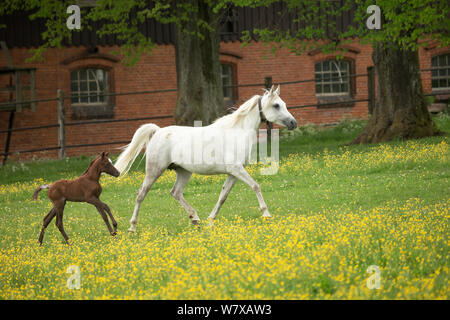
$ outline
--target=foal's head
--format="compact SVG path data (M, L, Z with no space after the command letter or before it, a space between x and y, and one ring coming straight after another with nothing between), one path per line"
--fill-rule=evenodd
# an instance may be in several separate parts
M262 111L266 119L269 121L283 126L290 130L297 128L297 123L295 119L289 111L287 110L286 103L279 97L280 93L280 85L275 91L273 85L270 90L266 91L261 101Z
M102 172L106 173L115 177L119 177L120 173L114 166L108 156L110 154L107 152L103 152L99 155L98 166L98 167L101 173Z

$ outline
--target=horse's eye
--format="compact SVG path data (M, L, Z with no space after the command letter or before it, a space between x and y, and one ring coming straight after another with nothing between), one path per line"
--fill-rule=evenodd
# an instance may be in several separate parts
M279 107L279 104L275 104L272 106L276 109L279 109L280 105Z

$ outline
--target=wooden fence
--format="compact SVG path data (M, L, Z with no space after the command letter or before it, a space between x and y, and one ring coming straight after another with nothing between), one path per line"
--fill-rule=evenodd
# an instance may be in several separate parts
M174 114L163 114L155 116L131 118L119 119L93 120L70 122L66 122L65 105L65 101L71 98L70 94L66 96L62 90L58 89L56 98L52 98L36 99L19 102L25 104L55 101L57 103L58 123L54 123L38 126L34 126L18 128L12 128L12 122L7 130L0 130L0 133L7 133L7 139L8 143L5 146L5 150L0 156L3 156L3 165L7 161L8 155L13 154L36 152L54 150L58 150L58 155L59 159L66 157L66 149L72 148L118 144L126 144L131 141L121 141L105 142L86 144L78 144L66 145L66 127L70 126L111 123L118 122L126 122L172 118ZM58 145L54 146L14 151L9 151L9 141L13 132L50 128L54 128L58 127ZM367 77L368 91L366 99L358 99L346 100L345 103L368 102L368 109L370 113L373 109L375 101L375 76L373 68L368 66L366 74L356 74L345 76L350 78L363 77ZM174 92L178 89L164 89L162 90L143 91L114 93L102 93L101 96L113 96L136 95ZM262 87L269 88L272 84L272 77L266 77L263 83L258 83L231 85L226 87ZM344 102L331 102L329 103L323 103L289 106L288 109L296 109L321 106L340 104ZM306 79L308 80L289 81L277 83L281 85L288 85L312 82L317 81L314 79ZM0 108L4 105L11 104L11 102L0 103ZM100 94L95 93L87 96L96 96ZM271 125L269 125L267 130L271 130Z

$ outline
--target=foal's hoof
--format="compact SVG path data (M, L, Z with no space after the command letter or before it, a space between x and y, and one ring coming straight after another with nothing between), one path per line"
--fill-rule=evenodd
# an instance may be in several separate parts
M110 232L111 236L116 236L117 234L115 231L111 233Z

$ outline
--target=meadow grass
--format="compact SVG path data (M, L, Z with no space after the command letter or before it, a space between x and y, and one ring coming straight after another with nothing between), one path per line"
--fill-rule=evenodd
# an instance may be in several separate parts
M260 184L265 200L274 218L261 219L256 198L252 190L242 183L236 183L212 228L207 226L206 219L216 202L225 176L193 176L185 191L185 197L197 211L203 222L199 228L193 228L186 213L168 193L175 180L174 171L167 171L156 183L142 204L137 233L130 236L127 231L137 192L144 178L144 162L137 161L128 175L119 180L109 176L101 177L103 188L102 200L109 205L119 224L118 235L112 239L95 208L86 204L70 203L66 205L64 223L72 245L67 247L53 222L47 229L43 247L38 247L37 240L43 218L52 206L43 191L38 201L31 201L31 194L38 185L63 178L73 178L83 172L92 157L81 156L60 161L42 160L24 163L12 162L0 169L0 299L335 299L449 299L448 263L449 259L449 136L358 146L346 146L364 126L364 121L347 121L339 125L324 129L306 126L293 133L282 132L280 168L276 175L266 176L259 174L260 165L250 165L248 171ZM81 271L81 290L69 290L65 283L70 275L65 272L70 265L78 265ZM367 267L375 265L381 269L381 288L372 290L367 287ZM442 131L450 132L449 116L440 116L434 119Z

